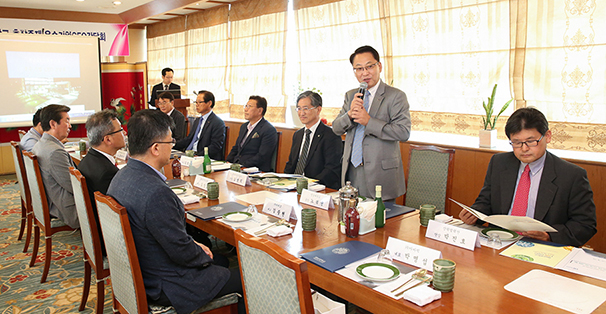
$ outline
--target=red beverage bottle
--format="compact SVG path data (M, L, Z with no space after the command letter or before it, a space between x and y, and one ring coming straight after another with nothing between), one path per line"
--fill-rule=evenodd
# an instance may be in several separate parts
M360 215L356 208L356 200L352 198L349 202L349 207L346 212L345 215L346 237L355 238L359 236L360 220Z
M172 168L173 178L180 178L181 176L181 164L178 158L174 158L171 164Z

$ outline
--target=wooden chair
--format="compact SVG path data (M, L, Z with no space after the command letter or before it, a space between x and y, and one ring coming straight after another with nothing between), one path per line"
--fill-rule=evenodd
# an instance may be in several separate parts
M23 130L18 130L19 139L21 140L26 133L27 135L27 131Z
M99 219L104 237L111 276L114 310L120 313L150 313L148 306L143 279L132 233L126 209L115 201L111 196L107 196L95 191L95 197ZM237 294L233 293L222 297L214 299L202 308L195 313L217 314L222 313L237 313ZM174 308L170 307L169 309L164 308L162 313L175 313Z
M90 289L91 277L91 269L95 271L97 290L97 295L96 314L103 314L105 291L104 283L110 274L107 259L103 257L102 253L101 236L97 227L97 216L92 206L87 186L86 179L79 171L72 167L69 168L71 180L76 208L77 210L84 249L84 283L82 297L79 311L83 311L87 301Z
M21 194L21 206L22 210L21 215L21 222L20 231L18 236L18 240L22 239L24 232L26 236L23 252L27 252L31 237L32 224L33 214L31 206L31 197L23 160L23 154L18 142L11 141L11 152L12 150L16 174Z
M226 125L225 128L224 148L224 160L226 160L228 155L229 155L230 150L229 143L229 137L230 139L229 132L230 127Z
M437 210L443 213L450 214L450 208L451 202L448 201L452 194L452 186L454 166L454 149L447 149L434 146L421 146L410 144L409 164L406 179L406 191L404 204L409 207L418 208L423 204L431 204L435 205Z
M39 167L37 157L29 152L23 151L24 156L24 161L28 182L31 194L31 203L34 215L34 246L31 260L29 266L34 267L37 256L40 240L40 229L43 230L45 237L45 256L44 269L41 280L41 284L45 282L49 271L52 252L52 236L56 233L63 231L71 231L75 230L68 226L62 221L58 219L51 219L46 194Z
M243 285L244 295L248 314L283 314L294 313L313 314L314 311L306 262L289 254L277 245L269 240L251 236L239 229L234 232L237 243L238 257Z
M272 170L270 171L278 172L277 167L279 163L280 158L279 158L281 146L281 141L282 133L283 132L279 131L277 133L277 139L276 148L272 158L271 166L272 164Z

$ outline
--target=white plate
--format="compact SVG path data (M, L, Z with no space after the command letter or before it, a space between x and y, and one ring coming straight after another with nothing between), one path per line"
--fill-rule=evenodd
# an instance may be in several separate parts
M252 218L252 214L247 212L232 212L225 214L221 217L226 220L232 222L242 222L248 220Z
M186 193L186 189L181 187L175 187L171 188L175 194L180 195L184 194Z
M400 272L398 268L392 265L382 263L374 262L370 262L359 265L356 269L356 274L365 279L373 281L390 281L395 279L400 276Z

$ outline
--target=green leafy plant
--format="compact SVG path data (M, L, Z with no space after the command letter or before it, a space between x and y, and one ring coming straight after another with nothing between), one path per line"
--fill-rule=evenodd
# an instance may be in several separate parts
M495 84L492 93L491 97L488 98L488 103L483 102L483 107L487 116L481 118L484 126L484 130L491 130L495 128L496 122L499 117L508 107L513 100L511 99L505 103L497 115L493 117L494 104L494 100L497 88L497 84Z

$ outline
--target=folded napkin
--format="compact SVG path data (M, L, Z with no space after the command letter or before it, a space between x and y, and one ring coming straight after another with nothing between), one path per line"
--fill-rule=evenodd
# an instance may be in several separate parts
M442 223L446 223L452 221L453 219L453 217L445 214L440 214L435 216L435 220Z
M308 187L309 190L317 192L325 189L325 185L319 184L315 184Z
M249 167L242 170L242 171L246 173L255 173L259 172L259 169L256 167Z
M293 232L291 228L284 225L282 225L280 226L274 227L267 230L266 232L269 236L276 237L277 237L290 234Z
M362 218L368 221L369 221L375 217L375 215L377 207L377 201L368 201L364 202L360 202L358 203L358 207L357 209L360 215L360 218Z
M403 298L416 304L420 306L424 306L432 302L441 298L441 292L428 287L427 285L423 284L423 285L413 288L407 291L403 294Z
M200 198L198 196L190 194L186 194L184 195L180 195L178 196L179 198L182 202L185 205L199 202Z

